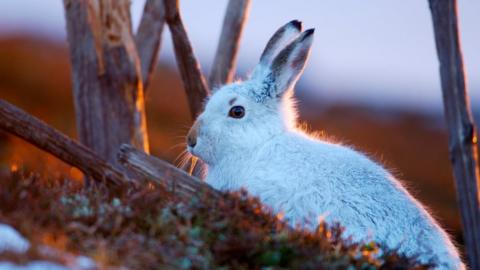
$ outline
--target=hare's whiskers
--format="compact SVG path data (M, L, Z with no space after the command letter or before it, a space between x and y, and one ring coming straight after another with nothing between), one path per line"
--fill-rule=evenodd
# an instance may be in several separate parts
M188 153L186 149L184 150L178 154L176 158L173 161L174 164L178 167L180 167L177 165L181 165L178 163L182 162L186 155L188 155Z
M166 152L169 152L180 147L182 147L185 149L182 151L187 151L185 150L186 148L186 143L184 142L179 143L175 144L168 148Z
M175 162L177 167L181 168L185 168L189 162L192 157L193 157L188 151L184 150L179 156L176 160Z

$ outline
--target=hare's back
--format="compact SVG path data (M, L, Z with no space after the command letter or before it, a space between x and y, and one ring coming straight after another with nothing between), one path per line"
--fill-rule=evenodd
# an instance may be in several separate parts
M395 212L400 215L406 215L396 211L416 212L407 214L417 216L418 212L412 198L398 181L384 168L363 154L348 147L307 137L301 134L288 134L290 135L272 140L270 147L265 147L252 164L251 169L252 174L250 186L263 191L271 191L272 195L294 198L312 198L317 197L322 199L313 199L312 207L321 207L328 205L329 210L338 208L337 213L343 213L346 217L350 215L357 215L372 216L370 212L381 215L386 212ZM349 207L345 207L347 203Z
M312 184L316 182L331 181L336 181L343 180L340 182L350 185L355 185L360 184L364 186L369 182L374 182L375 186L380 182L389 182L390 174L381 166L363 154L343 145L328 142L312 138L302 134L293 133L273 139L268 146L260 150L258 156L254 161L259 167L270 168L267 173L278 177L295 179L304 183Z

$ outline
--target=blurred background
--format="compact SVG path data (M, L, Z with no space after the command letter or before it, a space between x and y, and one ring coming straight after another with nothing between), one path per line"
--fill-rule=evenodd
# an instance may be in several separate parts
M386 166L409 187L410 191L429 207L441 224L461 241L460 219L455 199L454 183L449 162L447 136L443 116L439 74L432 27L427 1L410 0L396 1L371 0L367 1L343 0L307 1L264 0L253 1L239 52L237 78L244 78L253 68L266 42L278 27L293 19L302 20L305 28L316 27L316 38L311 56L304 75L297 86L296 95L299 100L300 118L313 130L318 131L363 151ZM71 136L76 137L69 57L62 0L18 0L0 2L0 97L22 108ZM177 72L168 29L165 27L158 68L146 93L147 116L151 150L153 154L173 162L183 149L184 137L191 123L184 91ZM227 0L182 0L180 6L190 38L205 75L210 71ZM67 177L80 180L81 174L58 160L11 136L0 132L0 169L2 173L25 168L52 177ZM480 37L478 27L480 23L480 1L459 0L460 29L471 104L478 124L480 117ZM145 0L132 0L132 18L136 30Z

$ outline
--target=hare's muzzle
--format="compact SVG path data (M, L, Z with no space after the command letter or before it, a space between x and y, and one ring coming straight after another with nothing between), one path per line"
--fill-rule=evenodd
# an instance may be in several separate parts
M192 148L195 147L195 146L197 142L197 136L200 123L201 122L197 120L190 129L187 135L187 145Z

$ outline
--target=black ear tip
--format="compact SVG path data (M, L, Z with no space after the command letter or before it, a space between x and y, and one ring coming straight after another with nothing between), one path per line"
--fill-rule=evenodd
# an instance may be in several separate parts
M305 31L305 36L308 36L314 34L315 30L315 28L312 28Z
M311 36L314 34L315 30L316 29L312 28L310 29L309 29L303 32L301 39L302 41Z
M302 29L302 22L298 20L293 20L289 22L290 23L287 23L295 28L299 31Z

